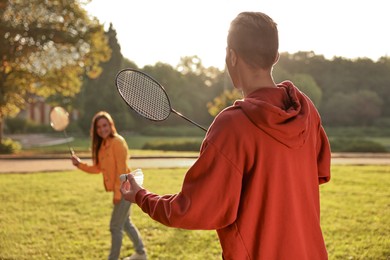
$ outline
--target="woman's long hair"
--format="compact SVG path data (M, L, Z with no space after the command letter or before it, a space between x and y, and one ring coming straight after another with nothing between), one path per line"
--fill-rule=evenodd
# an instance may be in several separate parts
M112 137L117 134L117 130L116 129L115 124L110 114L104 111L99 111L101 112L96 113L92 120L92 122L90 132L91 137L92 141L92 156L93 162L96 166L99 163L98 154L100 148L102 144L103 140L97 133L97 123L99 119L106 118L109 123L111 128L111 132L110 137Z

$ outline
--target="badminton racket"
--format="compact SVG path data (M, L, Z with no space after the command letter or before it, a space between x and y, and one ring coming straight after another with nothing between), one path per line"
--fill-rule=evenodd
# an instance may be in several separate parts
M171 112L177 115L205 131L207 131L207 129L175 110L171 106L169 98L163 86L157 81L150 76L138 70L128 68L122 70L117 74L115 82L119 94L129 107L145 118L154 121L162 121L168 118Z
M63 107L57 106L51 109L49 117L50 117L50 124L53 129L57 131L61 131L63 132L66 139L68 139L68 137L66 133L66 129L69 123L69 114ZM67 144L68 148L71 155L75 154L74 153L74 149L70 147L68 143Z

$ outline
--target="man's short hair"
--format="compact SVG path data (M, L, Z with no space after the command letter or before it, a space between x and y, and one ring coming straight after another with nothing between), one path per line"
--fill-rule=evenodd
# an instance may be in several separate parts
M234 49L237 53L246 63L255 68L270 69L274 64L278 54L278 45L279 47L277 24L266 14L259 12L241 12L231 23L227 41L228 47Z

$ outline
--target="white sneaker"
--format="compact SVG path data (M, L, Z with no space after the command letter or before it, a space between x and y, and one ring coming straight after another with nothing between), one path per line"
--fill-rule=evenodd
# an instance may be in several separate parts
M123 260L147 260L147 258L146 253L142 254L140 254L136 252L129 257L124 258Z

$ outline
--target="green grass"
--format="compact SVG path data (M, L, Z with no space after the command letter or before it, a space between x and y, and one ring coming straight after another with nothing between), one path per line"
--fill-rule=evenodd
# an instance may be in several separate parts
M112 204L112 194L104 192L101 175L90 175L77 171L65 171L63 172L24 174L0 174L0 259L106 259L110 246L109 221ZM332 166L332 182L321 186L321 213L322 225L330 259L390 259L390 203L390 166ZM221 259L221 251L215 231L191 231L166 227L152 220L135 205L132 205L132 221L138 226L151 259ZM186 169L144 169L145 177L144 186L150 190L159 193L174 193L179 191ZM125 257L133 252L130 240L125 237L120 257Z
M329 253L330 259L390 259L390 166L332 166L332 173L333 176L331 182L321 187L321 218L325 239Z

